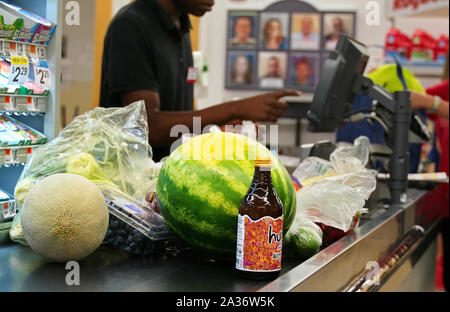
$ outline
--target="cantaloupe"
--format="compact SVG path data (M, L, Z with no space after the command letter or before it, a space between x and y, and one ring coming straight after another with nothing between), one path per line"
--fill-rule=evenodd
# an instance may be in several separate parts
M105 200L99 189L94 183L79 175L65 173L52 175L41 180L32 188L26 197L21 212L21 223L26 241L35 252L52 261L63 262L81 260L95 251L103 241L108 227L109 215Z

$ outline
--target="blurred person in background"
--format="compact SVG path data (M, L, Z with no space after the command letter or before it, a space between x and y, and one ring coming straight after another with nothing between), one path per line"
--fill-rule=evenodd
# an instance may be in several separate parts
M191 29L189 14L200 17L211 11L215 3L214 0L135 0L121 9L112 20L105 37L103 55L100 107L122 107L141 100L145 101L149 131L149 142L153 150L153 160L159 161L170 154L173 142L180 138L171 136L171 131L175 125L185 125L193 132L194 117L200 117L203 125L216 125L221 126L245 120L275 122L284 114L287 106L281 99L287 96L299 96L299 92L288 90L273 92L212 106L203 110L193 111L194 94L193 65L193 57L189 33Z
M449 176L449 55L447 54L446 64L444 69L443 82L426 89L426 94L422 94L411 90L411 104L413 109L426 109L429 113L429 117L434 120L435 124L436 140L437 149L439 152L439 166L438 171L444 172ZM433 191L434 203L440 207L444 217L442 230L443 246L443 259L438 259L438 268L443 263L443 285L448 292L449 286L449 236L449 185L442 183Z
M283 29L281 21L278 19L271 19L265 23L263 34L263 48L270 50L283 50L287 49L287 43L285 37L283 33Z

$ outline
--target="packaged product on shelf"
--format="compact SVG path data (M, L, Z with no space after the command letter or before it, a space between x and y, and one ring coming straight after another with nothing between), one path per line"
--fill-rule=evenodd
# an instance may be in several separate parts
M47 45L50 41L52 36L55 31L56 27L53 23L45 19L30 12L24 10L19 7L0 1L0 38L17 41Z
M408 35L404 34L400 30L395 28L391 28L386 35L385 46L385 57L390 58L396 59L397 58L403 61L407 61L410 57L411 49L411 40Z
M436 59L439 62L445 63L446 59L449 49L449 37L445 35L442 34L437 40L436 49L435 51Z
M6 221L4 220L11 220L12 216L13 218L15 214L15 206L14 201L12 196L6 192L0 189L0 224L4 222Z
M11 200L10 196L4 192L0 189L0 203L3 202L5 202Z
M0 147L17 146L21 145L23 141L23 138L10 131L6 128L0 123Z
M56 29L56 25L47 21L46 22L48 23L44 24L40 24L37 28L37 29L33 37L32 42L33 43L35 44L48 45L50 41L52 36Z
M23 123L14 119L14 118L7 116L0 116L0 127L7 131L4 134L10 138L8 146L25 145L33 145L46 144L47 140L46 136L38 131L30 128ZM15 143L17 139L20 142Z
M417 29L412 35L411 58L412 61L425 62L432 62L436 60L435 54L436 46L437 42L435 38L425 31L421 29Z
M15 25L11 24L12 25L8 25L5 21L5 19L3 15L0 15L0 38L3 39L11 39L15 31ZM1 9L0 11L1 13Z
M7 78L9 74L10 70L10 63L7 62L5 57L3 56L1 56L0 59L0 74L6 77Z
M0 116L0 146L2 147L17 146L25 145L26 144L26 140L23 136L18 133L18 129L11 122L8 117L4 116Z
M11 92L10 87L8 83L10 70L10 62L8 62L5 58L0 56L0 93L3 94L7 94L14 93L14 92L16 88L15 87L13 92Z

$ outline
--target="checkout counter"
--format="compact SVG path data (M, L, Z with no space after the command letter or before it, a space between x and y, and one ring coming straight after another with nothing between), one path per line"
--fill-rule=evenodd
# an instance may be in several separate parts
M209 261L188 252L156 258L140 258L130 256L111 246L103 245L92 255L80 262L80 286L67 286L65 281L67 272L64 264L50 263L27 247L16 244L0 246L0 291L125 291L236 292L345 291L434 291L435 283L436 251L436 238L439 231L440 217L430 204L430 190L408 189L408 202L400 207L369 207L370 213L361 220L360 226L357 230L324 249L313 257L302 263L289 259L283 260L283 268L279 278L271 282L249 281L237 277L234 270L234 262ZM371 285L366 280L370 267L377 263L382 267L381 262L388 262L388 270L384 269L377 284ZM387 187L380 184L376 194L380 195Z
M66 286L66 269L64 264L50 263L27 247L14 244L0 246L0 291L138 291L227 292L234 291L245 292L350 291L434 291L436 259L436 238L440 228L440 211L436 211L431 202L431 190L424 190L408 187L405 147L408 143L408 129L398 125L409 125L410 109L406 92L393 96L373 88L369 81L360 79L368 58L363 46L343 36L336 51L325 64L325 70L329 71L320 82L308 115L313 130L331 131L336 128L355 92L366 92L377 98L381 106L385 107L384 114L390 113L394 121L392 127L393 131L391 165L396 167L387 183L380 181L368 204L369 213L363 217L357 229L304 262L284 259L281 275L276 280L268 282L243 280L237 277L234 268L234 262L224 262L205 259L186 251L176 255L168 255L156 258L139 258L130 256L108 245L103 245L92 255L80 262L80 286ZM387 204L385 198L391 198Z

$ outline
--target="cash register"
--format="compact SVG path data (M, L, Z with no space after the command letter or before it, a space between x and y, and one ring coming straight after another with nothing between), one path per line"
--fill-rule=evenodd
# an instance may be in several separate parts
M342 34L339 39L336 50L331 52L323 67L320 80L316 88L310 109L306 115L309 122L309 132L332 132L349 122L356 122L367 119L377 122L384 128L386 137L385 143L391 151L388 164L389 177L388 184L390 195L390 205L392 206L404 204L407 200L406 192L408 187L409 145L410 132L414 133L425 141L429 140L430 136L423 121L411 111L410 92L404 91L390 93L380 86L375 84L368 78L363 75L369 59L367 47L363 44L346 35ZM358 94L369 96L374 100L371 108L363 111L350 111L355 98Z

